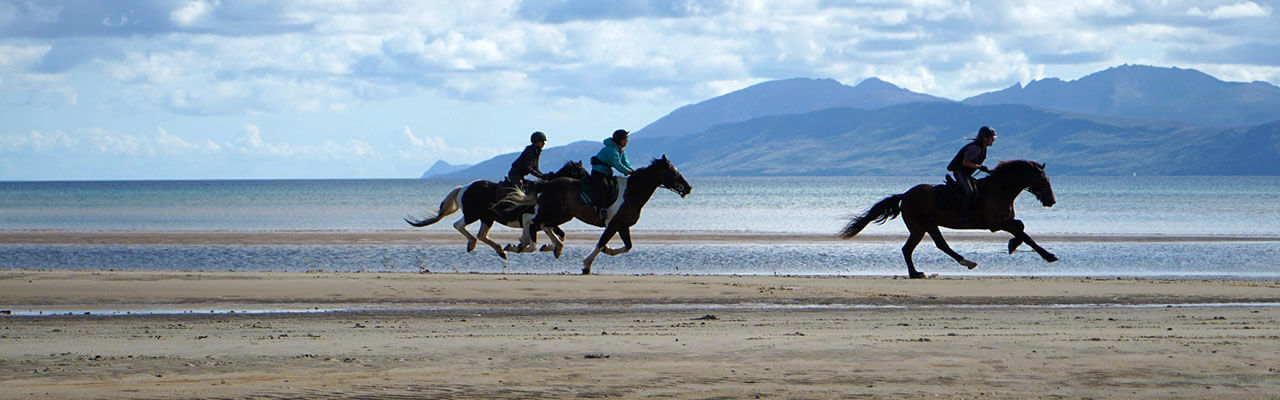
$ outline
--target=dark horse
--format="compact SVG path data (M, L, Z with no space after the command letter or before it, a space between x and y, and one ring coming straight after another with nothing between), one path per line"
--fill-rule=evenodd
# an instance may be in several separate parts
M939 231L939 226L955 229L987 229L993 232L1003 230L1014 235L1007 245L1010 254L1025 241L1047 262L1057 261L1057 257L1042 248L1025 233L1023 222L1014 218L1014 200L1024 190L1030 191L1046 207L1054 206L1055 201L1050 182L1044 171L1044 165L1031 160L1002 161L988 176L978 180L979 198L966 223L962 223L954 207L942 207L939 201L945 201L949 191L945 185L917 185L904 193L886 198L876 204L864 214L851 220L839 234L841 238L853 238L871 222L882 223L901 214L910 236L902 248L910 278L924 278L925 274L915 270L912 258L912 252L922 239L925 232L929 234L938 248L962 265L972 269L978 264L966 259L949 247Z
M510 205L526 206L536 202L537 210L531 222L525 226L526 232L522 238L528 238L530 242L521 244L522 248L531 249L536 239L533 234L538 228L547 231L554 246L554 255L559 258L563 250L564 244L561 236L550 235L553 229L576 218L588 224L605 228L592 253L584 259L582 274L589 274L594 258L601 252L613 256L631 251L632 245L629 228L637 222L642 209L658 187L666 188L685 198L691 191L691 186L664 154L660 159L654 159L649 166L637 169L628 178L618 178L617 186L623 194L609 207L608 218L603 220L592 205L582 203L579 198L580 181L575 179L559 179L547 181L534 185L538 195L515 193L507 198ZM607 244L616 233L623 239L624 247L619 249L606 248Z
M455 188L442 201L436 214L417 221L406 219L404 220L415 227L426 227L461 209L464 216L454 224L454 228L467 238L467 252L474 251L478 240L492 247L502 259L507 259L506 253L503 248L488 238L488 233L494 222L518 229L522 228L521 215L532 211L532 207L515 208L498 213L493 207L512 187L485 180L478 180L469 184ZM584 179L588 174L581 161L568 161L557 171L547 175L548 179L564 177L578 179ZM473 236L466 230L466 226L479 220L482 224L477 235ZM555 233L563 238L564 232L556 228Z

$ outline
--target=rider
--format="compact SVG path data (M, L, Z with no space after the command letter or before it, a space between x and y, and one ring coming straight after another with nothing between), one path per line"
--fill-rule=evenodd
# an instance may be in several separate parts
M618 128L610 137L603 140L604 147L595 155L591 158L592 170L591 176L592 182L600 195L596 198L597 211L603 220L607 219L608 206L606 198L613 189L613 170L616 169L624 175L629 175L635 170L631 166L624 150L628 142L629 132Z
M988 126L982 126L978 131L977 137L971 142L962 147L946 168L952 173L958 183L964 189L964 195L961 200L961 207L959 213L962 221L967 221L971 202L976 196L976 180L972 177L976 171L991 172L988 168L981 164L985 161L987 147L993 145L996 136L996 132Z
M521 154L511 165L507 178L510 183L518 187L524 188L524 177L531 174L540 179L545 179L545 175L539 170L539 160L542 150L546 143L548 137L542 132L536 131L531 134L531 144L525 148Z

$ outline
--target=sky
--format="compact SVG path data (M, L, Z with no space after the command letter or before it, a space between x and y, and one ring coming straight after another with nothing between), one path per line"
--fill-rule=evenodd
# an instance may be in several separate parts
M281 178L416 178L435 162L472 163L522 149L535 129L548 133L550 146L603 138L616 129L637 130L677 108L770 80L800 77L832 78L851 86L873 76L913 91L959 100L985 92L1049 77L1071 80L1121 64L1136 64L1197 69L1226 81L1263 81L1280 86L1280 0L881 1L793 0L512 0L188 1L0 0L0 180L270 179Z

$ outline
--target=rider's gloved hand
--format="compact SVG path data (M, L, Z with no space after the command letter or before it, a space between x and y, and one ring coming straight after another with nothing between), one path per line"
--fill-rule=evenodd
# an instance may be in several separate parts
M982 172L990 174L991 172L991 170L987 167L984 165L980 165L978 168L978 170L982 171Z

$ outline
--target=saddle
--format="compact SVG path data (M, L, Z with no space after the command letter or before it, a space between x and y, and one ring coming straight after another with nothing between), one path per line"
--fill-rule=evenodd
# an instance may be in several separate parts
M962 204L964 193L964 188L950 175L946 175L944 185L934 185L935 204L938 209L951 210L959 211ZM970 205L971 210L977 208L980 198L975 187L974 198Z
M612 177L614 184L607 188L600 188L592 182L594 179L582 179L579 183L579 193L578 198L583 204L594 205L600 204L607 205L614 203L619 197L618 188L622 186L618 182L618 178ZM605 195L601 199L601 193L606 191ZM596 200L604 200L599 202Z

